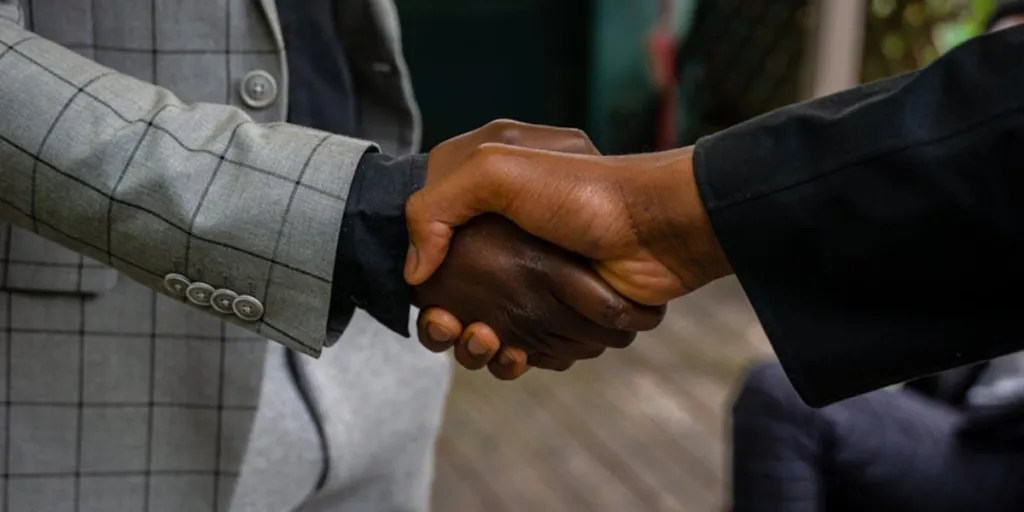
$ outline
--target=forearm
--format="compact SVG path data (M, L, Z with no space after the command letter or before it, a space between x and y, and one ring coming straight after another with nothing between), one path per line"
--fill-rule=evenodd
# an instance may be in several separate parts
M819 405L926 374L1020 349L1024 343L1011 334L1020 308L1015 298L1024 280L1024 210L1019 199L1024 191L1019 152L1024 134L1024 31L1013 30L968 42L924 70L778 111L698 142L694 159L700 192L716 234L796 388L810 404Z
M345 200L356 165L370 143L283 124L259 126L236 108L207 104L185 105L168 91L114 72L0 19L0 173L0 219L35 232L115 268L159 291L185 298L164 286L165 276L176 274L255 298L265 309L258 319L229 315L223 317L314 356L324 344L338 241Z

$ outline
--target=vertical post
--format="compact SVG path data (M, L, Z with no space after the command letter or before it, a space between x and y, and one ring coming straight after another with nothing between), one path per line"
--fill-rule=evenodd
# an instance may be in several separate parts
M816 51L814 57L814 76L811 90L812 98L825 95L860 84L867 2L855 0L818 0L818 22Z

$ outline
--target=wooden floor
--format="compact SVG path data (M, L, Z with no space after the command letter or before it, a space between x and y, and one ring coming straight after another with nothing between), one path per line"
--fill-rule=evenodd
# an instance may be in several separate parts
M597 360L581 363L561 374L534 371L515 383L498 382L484 373L457 371L447 413L445 430L438 444L437 475L433 500L435 512L543 512L568 511L627 512L666 511L703 512L723 510L727 475L725 436L727 404L743 368L753 359L771 357L764 336L738 284L730 278L673 303L665 322L658 330L641 336L629 349L608 354Z

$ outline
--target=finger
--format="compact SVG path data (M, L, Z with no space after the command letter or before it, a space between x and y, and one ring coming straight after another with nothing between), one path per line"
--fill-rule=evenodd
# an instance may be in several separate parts
M418 336L422 345L430 351L438 353L444 352L452 348L463 331L461 322L455 316L440 308L429 308L420 312L417 323Z
M606 351L608 347L621 348L629 344L627 341L620 346L608 344L599 344L582 343L571 337L562 335L555 333L549 333L549 343L558 347L558 350L547 352L540 350L536 354L551 358L567 361L576 361L596 358L600 356ZM631 342L635 333L628 333Z
M465 368L471 370L477 370L487 365L495 356L502 347L499 338L489 326L478 322L470 325L464 330L455 347L455 359Z
M492 142L499 142L507 145L569 153L600 155L600 153L587 134L581 130L573 128L559 127L540 125L504 119L500 119L488 124L487 128L494 134Z
M652 261L615 261L611 262L603 261L593 262L594 269L604 281L621 295L629 298L641 305L660 306L689 292L677 276L664 272L664 268L660 263Z
M622 349L628 347L635 340L637 333L633 331L610 329L599 325L589 320L567 306L567 311L561 315L565 319L551 328L548 341L551 348L542 352L560 357L575 360L593 358L606 348Z
M522 349L517 347L504 346L501 350L499 357L492 360L488 365L488 369L493 376L501 380L514 380L520 377L530 369L526 352Z
M553 311L553 317L560 320L556 323L548 327L549 331L542 336L540 344L536 346L536 350L531 351L569 360L591 359L598 356L608 348L623 348L629 345L635 338L636 332L609 329L596 324L565 305L560 305L561 311Z
M531 354L529 360L529 364L537 368L560 372L565 371L572 367L575 363L575 361L562 359L542 354Z
M418 191L410 197L406 204L406 217L410 243L403 272L405 280L412 286L418 286L426 282L443 261L447 254L456 224L450 224L432 219L430 213L433 208L432 201L433 196L424 196ZM457 218L470 218L479 212L469 208ZM444 195L436 192L433 195Z
M557 299L576 311L585 318L604 328L620 331L645 331L653 329L659 325L665 316L666 306L644 306L622 296L588 265L571 265L567 263L552 268L552 277L554 281L553 292Z
M583 315L579 310L579 306L572 303L572 299L565 300L560 297L564 292L556 285L555 295L561 310L555 312L555 317L560 320L547 325L550 332L546 340L550 349L542 352L564 358L576 360L596 357L590 354L596 350L602 351L606 348L625 348L633 342L636 336L635 331L606 327Z

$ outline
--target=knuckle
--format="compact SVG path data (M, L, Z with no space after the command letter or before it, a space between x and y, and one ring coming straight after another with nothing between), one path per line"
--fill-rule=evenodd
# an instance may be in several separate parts
M516 144L522 137L521 124L509 119L498 119L488 123L485 127L486 135L486 139L495 142L512 145Z
M616 329L623 329L630 324L632 309L625 301L619 300L606 302L602 314L607 325Z
M516 146L521 144L523 139L522 132L516 128L509 127L502 130L497 138L499 139L496 141L504 144Z
M566 133L575 140L579 142L586 143L590 143L590 139L588 135L582 130L578 128L565 128Z
M498 118L489 122L485 125L485 129L499 131L507 127L514 126L518 126L520 123L508 118Z
M484 143L475 147L470 155L470 168L472 172L478 174L482 173L486 179L494 179L504 177L508 166L502 164L504 154L503 145L496 143Z
M595 146L587 133L580 129L576 128L567 128L568 134L571 139L574 149L580 152L591 152L595 151Z
M469 155L470 160L476 165L492 160L499 151L498 150L501 144L492 142L484 142L473 147Z

